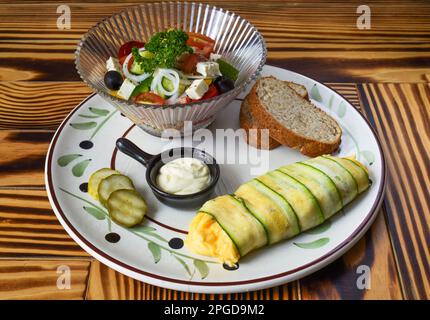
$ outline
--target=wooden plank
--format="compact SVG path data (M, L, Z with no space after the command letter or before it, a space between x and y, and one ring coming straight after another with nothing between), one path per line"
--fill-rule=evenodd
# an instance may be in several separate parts
M266 39L269 51L268 62L280 66L314 77L321 81L341 81L350 82L373 81L425 81L422 76L430 71L430 46L429 31L430 3L415 2L411 5L407 2L396 2L391 5L380 3L372 3L372 29L359 31L356 27L356 13L357 3L295 3L281 2L215 1L214 3L238 13L255 24ZM77 43L86 30L105 17L126 7L126 3L100 4L71 3L72 18L72 30L58 30L56 26L58 15L55 11L59 3L33 4L3 4L0 13L0 80L79 80L74 67L74 51ZM33 10L26 10L29 5ZM394 17L391 12L397 13Z
M15 190L0 190L0 257L61 256L71 256L86 257L89 255L77 244L72 240L60 224L57 219L51 208L45 191L41 190Z
M384 213L380 212L375 222L363 238L349 251L344 256L320 271L300 281L301 286L300 288L302 299L340 299L345 300L368 299L402 299L402 292L395 262L387 229L385 222ZM367 266L370 270L370 288L357 287L357 281L362 273L357 271L358 266Z
M67 114L87 96L92 92L83 82L36 82L22 81L20 82L0 82L2 89L0 93L0 129L41 129L48 130L56 129Z
M0 158L0 187L5 188L35 188L44 189L44 167L45 159L49 144L54 133L53 131L38 130L38 131L27 130L23 131L12 130L4 131L0 131L0 148L2 155Z
M251 292L234 294L197 294L171 290L143 283L121 274L95 260L91 264L90 276L89 277L86 299L91 300L98 300L102 299L111 300L164 300L168 299L177 300L229 300L233 299L246 300L292 299L297 299L296 283L288 284L280 287Z
M430 249L428 245L430 241L430 233L428 227L430 223L430 218L428 214L430 207L430 156L427 149L430 144L430 89L429 84L364 84L359 86L365 110L378 132L384 148L387 159L389 179L385 203L390 231L399 267L406 299L428 299L430 295Z
M17 299L21 300L26 299L54 299L58 300L65 299L83 299L85 296L87 279L89 272L90 262L78 260L0 260L0 299ZM64 274L65 267L69 268L70 272L70 288L65 288L62 279L59 280L60 287L57 286L57 282L60 276Z

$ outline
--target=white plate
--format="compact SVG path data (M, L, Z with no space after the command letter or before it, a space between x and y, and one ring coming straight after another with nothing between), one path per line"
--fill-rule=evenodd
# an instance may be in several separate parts
M270 75L305 85L314 103L336 118L342 127L343 133L339 156L355 155L368 166L373 183L370 189L322 227L289 240L253 253L240 260L239 269L228 270L210 258L195 255L184 248L174 249L182 244L189 223L195 213L168 207L157 201L145 183L145 167L115 150L115 142L118 137L125 136L146 151L155 154L183 140L166 141L149 135L136 127L99 96L91 95L73 110L60 126L53 139L47 156L45 178L50 202L60 222L74 240L93 256L105 264L120 272L139 280L155 285L177 290L206 293L229 293L261 289L293 281L318 270L341 256L364 234L375 218L382 200L385 186L385 162L378 139L367 121L352 105L339 94L320 83L299 74L275 67L265 66L263 76ZM100 168L113 166L133 179L137 188L147 200L150 209L142 227L137 230L120 227L106 218L105 213L96 210L101 206L85 192L85 183L91 173ZM252 177L250 170L258 165L221 164L221 177L216 193L230 193L241 184ZM283 146L271 151L261 151L260 156L270 158L268 170L307 158L296 151ZM222 112L210 127L213 132L218 128L239 128L238 117L241 100L236 100ZM235 145L243 156L251 149L239 137ZM215 156L219 163L231 157L231 153L217 150ZM104 239L110 233L120 236L115 244ZM200 143L199 148L209 147Z

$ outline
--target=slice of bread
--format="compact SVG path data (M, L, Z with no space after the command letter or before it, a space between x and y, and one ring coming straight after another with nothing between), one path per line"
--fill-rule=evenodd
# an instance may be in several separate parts
M252 146L256 148L261 149L271 150L279 146L281 144L269 136L270 132L269 131L267 137L262 138L262 129L268 129L266 128L262 128L255 122L250 113L247 98L242 103L239 116L240 122L240 127L245 130L244 134L244 138L247 143Z
M258 126L270 129L270 136L281 144L297 149L302 153L308 156L313 157L334 152L340 146L342 130L339 125L333 118L301 96L285 82L272 77L265 77L257 81L246 98L249 111L254 121L258 123Z
M246 98L241 105L240 114L240 127L245 130L244 138L247 143L252 146L259 149L266 149L271 150L277 147L281 144L271 137L269 131L269 138L265 137L262 139L261 129L269 129L266 127L262 126L257 122L253 118L249 111L248 102ZM301 96L305 99L308 99L308 93L306 89L303 85L297 84L293 82L283 81L294 90ZM249 131L254 128L256 130Z
M305 86L292 82L286 81L282 81L285 83L301 96L302 96L304 99L309 100L309 98L307 90Z

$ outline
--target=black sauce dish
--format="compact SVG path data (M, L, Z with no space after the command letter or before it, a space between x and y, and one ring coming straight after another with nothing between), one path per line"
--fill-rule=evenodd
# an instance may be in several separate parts
M220 168L215 159L205 151L194 148L186 147L177 148L166 150L159 154L153 155L149 154L142 150L132 142L125 138L119 138L116 142L116 146L118 150L137 161L146 167L146 180L156 198L167 205L177 208L190 209L194 209L200 207L212 194L220 176ZM186 157L194 158L203 162L208 167L211 179L209 185L204 189L196 193L184 195L177 195L166 192L160 189L156 183L156 179L159 171L162 166L170 161L180 158Z

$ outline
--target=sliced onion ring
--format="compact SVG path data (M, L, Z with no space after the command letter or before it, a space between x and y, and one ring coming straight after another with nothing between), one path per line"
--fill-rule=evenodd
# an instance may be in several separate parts
M172 69L166 69L158 68L154 74L154 78L151 85L151 91L157 91L164 95L168 96L172 96L176 94L177 93L179 89L180 79L178 72ZM163 78L166 78L173 83L173 89L172 91L168 91L163 87L162 82Z
M132 53L130 53L124 61L123 66L123 72L124 74L128 79L137 83L141 82L148 78L150 75L151 77L151 73L145 73L141 75L134 75L129 72L128 68L128 64L132 56ZM140 48L139 51L144 51L144 48Z
M178 99L178 92L177 92L174 94L167 100L166 101L167 104L175 104Z

